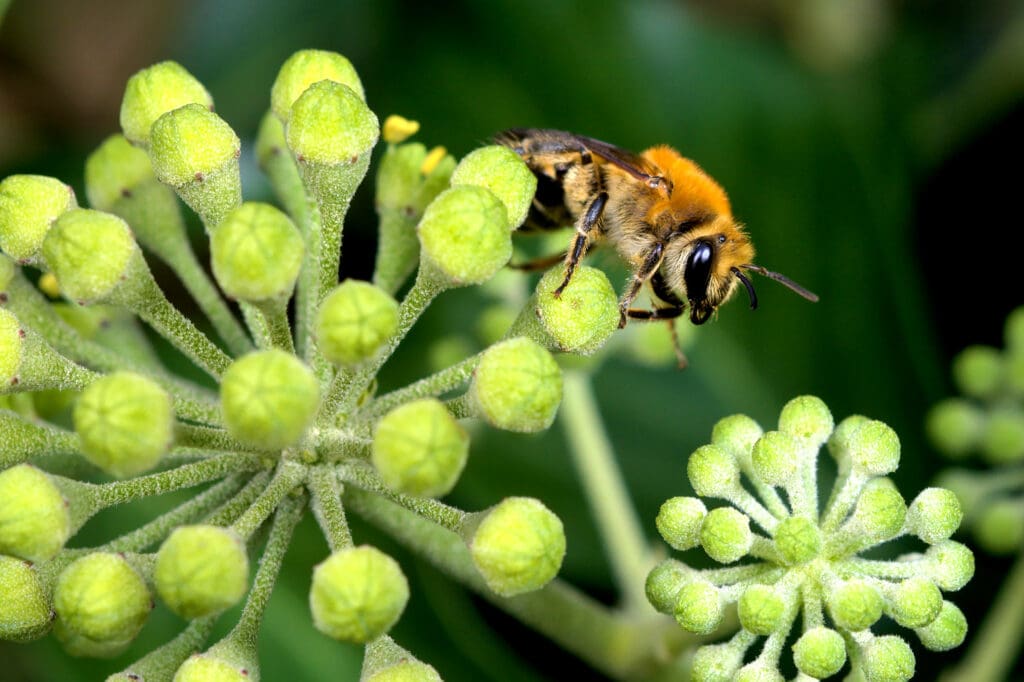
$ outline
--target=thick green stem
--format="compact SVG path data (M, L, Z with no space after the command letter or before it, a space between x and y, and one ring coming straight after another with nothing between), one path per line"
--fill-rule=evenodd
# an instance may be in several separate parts
M241 538L249 538L273 512L286 497L305 477L305 467L298 463L286 460L282 460L279 464L273 479L269 484L249 507L232 525L232 529L236 531Z
M152 651L123 670L123 675L128 679L149 682L170 682L175 671L187 658L198 651L209 637L217 618L216 614L195 619L176 637L162 646Z
M420 216L400 209L379 209L379 228L380 242L373 279L374 284L390 294L394 295L415 269L419 258L419 243L416 233L416 225Z
M336 473L331 466L318 466L310 469L307 482L307 486L311 494L311 509L325 537L332 552L352 546L352 540L341 499L341 487Z
M269 343L269 347L277 348L291 354L295 353L291 328L289 323L287 310L288 298L281 298L260 303L255 306L263 318L263 326L266 335L260 335L261 346Z
M0 409L0 432L3 436L0 440L0 467L7 467L38 457L59 454L70 454L80 452L80 439L76 433L64 430L40 420L30 420L12 411Z
M337 467L337 474L340 479L351 484L345 490L355 486L361 490L379 495L426 520L452 532L458 533L469 515L465 512L430 498L411 496L395 492L384 483L374 469L364 462L348 462Z
M401 405L420 398L440 396L465 384L473 374L482 354L478 353L430 376L397 390L391 392L373 400L366 406L357 411L353 416L353 420L373 420Z

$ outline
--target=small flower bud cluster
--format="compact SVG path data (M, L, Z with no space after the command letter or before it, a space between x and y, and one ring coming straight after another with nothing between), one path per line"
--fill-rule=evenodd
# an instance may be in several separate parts
M954 383L962 396L946 399L933 406L926 419L927 435L935 447L950 459L962 459L976 453L992 468L986 471L955 469L944 473L941 483L955 491L965 507L966 523L982 548L991 553L1006 554L1024 551L1024 306L1013 311L1006 320L1004 333L1005 345L1002 349L986 346L971 346L960 352L953 360L952 371Z
M820 399L806 395L790 401L782 410L777 430L766 431L743 414L725 418L715 425L710 444L700 447L688 458L687 473L696 497L674 497L663 504L655 522L661 536L676 551L702 549L720 568L696 569L677 559L667 559L650 572L647 583L648 600L660 611L671 615L689 632L708 636L719 629L728 607L735 603L741 628L728 642L700 647L693 664L694 680L783 679L778 671L784 646L799 617L803 629L791 649L794 665L806 678L829 679L848 664L868 682L911 679L916 662L911 646L899 635L878 635L871 631L883 617L914 631L922 646L938 652L954 648L964 640L967 625L962 612L942 594L958 590L974 575L973 554L964 546L949 539L963 517L957 497L943 488L925 488L908 504L888 477L899 466L900 442L885 423L854 415L835 425L830 411ZM914 536L925 545L923 552L887 560L862 558L863 552L905 535ZM826 498L819 497L817 458L823 445L837 464L838 478ZM761 637L766 639L755 657L750 650ZM709 507L707 499L724 501L726 505Z

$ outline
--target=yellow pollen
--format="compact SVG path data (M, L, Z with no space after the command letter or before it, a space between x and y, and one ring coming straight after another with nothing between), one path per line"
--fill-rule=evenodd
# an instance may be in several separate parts
M383 125L382 132L382 136L385 142L392 144L400 143L415 134L419 129L420 125L418 121L410 120L398 115L393 114L388 116Z

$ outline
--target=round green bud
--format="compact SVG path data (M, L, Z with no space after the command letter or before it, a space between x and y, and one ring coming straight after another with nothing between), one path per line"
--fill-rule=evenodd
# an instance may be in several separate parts
M917 628L925 626L937 617L941 608L943 599L940 591L933 581L923 577L912 577L901 582L895 587L889 597L889 612L896 622L905 627L912 628Z
M87 555L70 564L59 576L54 594L54 606L57 616L55 632L68 651L74 655L106 657L122 652L142 628L153 604L144 580L121 555L100 552Z
M688 579L691 573L684 565L677 561L669 559L658 563L649 573L645 582L645 593L648 600L659 613L672 614L674 611L680 588Z
M844 582L827 595L827 604L829 615L840 628L853 632L865 630L873 625L882 616L885 604L883 597L875 587L866 581L859 579L852 579Z
M789 401L783 408L779 418L779 430L802 442L805 446L817 448L824 444L833 432L834 422L831 412L822 400L814 396L800 396Z
M343 56L333 52L309 49L296 52L285 61L278 73L271 90L271 109L282 122L287 122L290 118L292 106L307 89L316 82L327 80L348 86L361 100L365 99L364 90L357 73L349 60Z
M931 651L947 651L959 646L965 639L968 627L967 621L962 611L952 602L944 601L938 616L926 626L915 630L922 644Z
M17 267L12 259L0 253L0 292L4 292L9 286L18 271Z
M489 190L472 186L463 186L448 189L440 194L427 208L417 227L422 257L451 286L479 284L489 279L508 262L513 251L504 206Z
M990 412L981 438L980 447L981 454L990 462L997 464L1015 463L1024 460L1024 411L1015 406L1002 406L995 408Z
M963 518L963 511L957 497L952 491L935 487L922 490L909 506L906 518L907 530L916 535L929 545L948 538L957 530Z
M18 262L33 262L37 259L44 239L54 220L67 211L78 206L72 188L55 178L36 175L12 175L0 181L0 250Z
M906 682L912 678L915 672L916 660L910 647L903 639L897 636L889 635L874 638L863 648L862 669L867 682Z
M545 586L560 570L566 547L563 525L559 518L536 499L510 496L484 514L469 543L470 552L474 564L491 590L504 598L537 590Z
M851 519L856 525L859 531L873 541L879 541L895 537L903 528L907 512L905 500L889 478L876 478L871 480L864 486L858 499Z
M966 348L953 358L952 371L954 382L963 394L970 397L981 398L993 397L1003 386L1004 371L1001 352L995 348L987 346L976 345Z
M702 580L697 580L684 585L679 591L674 611L675 619L683 629L694 634L707 635L715 631L722 621L724 609L723 602L719 589L709 582Z
M701 527L700 536L701 545L709 556L720 563L732 563L745 556L753 545L754 535L750 528L750 520L746 515L730 507L722 507L711 510L706 517Z
M394 559L372 546L365 545L338 550L315 567L310 594L310 605L316 629L335 639L364 644L390 630L403 612L409 597L408 581Z
M116 215L88 209L71 209L55 220L43 243L42 250L45 261L57 278L61 291L72 300L84 304L104 299L125 279L133 256L138 256L138 248L128 224Z
M893 472L898 468L900 457L900 441L895 431L885 424L876 420L866 420L849 437L848 441L851 463L854 469L871 476L883 476Z
M86 160L85 169L86 195L91 206L96 209L109 211L123 198L131 195L134 188L141 184L156 179L148 154L142 149L132 145L122 134L115 134L108 137Z
M379 163L376 182L376 203L379 212L396 211L412 220L420 217L428 204L442 191L448 187L450 178L455 166L455 159L446 153L434 167L427 164L428 151L424 145L416 143L389 146Z
M783 559L790 567L806 563L814 559L819 555L822 545L821 531L817 525L809 519L798 516L791 516L779 523L774 534L774 541L776 548Z
M1004 498L985 505L978 515L973 529L980 546L990 553L997 554L1009 554L1024 548L1024 501Z
M776 631L783 622L787 610L787 606L784 600L772 586L760 584L752 584L744 590L738 601L738 616L743 629L758 635L768 635Z
M286 214L271 205L257 202L246 202L232 210L221 222L212 235L210 245L212 270L222 289L231 298L254 303L274 299L282 299L290 296L302 265L305 247L302 235Z
M817 679L827 678L839 672L846 661L846 647L842 636L834 630L823 627L815 627L806 631L793 646L794 661L799 671L804 674Z
M270 450L276 450L295 444L303 435L315 416L320 400L319 384L312 370L296 357L283 351L277 349L251 353L234 362L225 372L221 380L220 394L224 420L229 432L241 441Z
M524 222L533 200L537 184L536 178L519 155L506 146L492 145L474 150L459 162L451 177L451 186L472 185L486 188L496 195L505 206L509 222L508 228L515 229Z
M927 574L942 591L956 591L962 588L974 575L975 563L973 554L969 548L962 544L951 540L945 540L928 548L925 555L930 559Z
M173 678L173 682L252 682L254 678L251 671L235 663L208 653L194 654L184 661L177 670Z
M740 471L736 460L725 450L715 445L704 445L692 453L687 464L687 472L690 483L697 495L703 497L727 497L739 488Z
M784 682L785 679L779 671L766 663L756 661L742 667L735 676L735 682Z
M691 666L691 682L735 682L735 677L742 663L744 651L740 648L723 644L705 645L698 648L693 658Z
M557 363L547 350L528 338L518 337L491 346L483 354L473 376L469 394L478 415L497 428L519 432L536 432L548 428L553 421L562 397L562 373Z
M703 522L707 514L707 510L704 504L700 499L692 497L673 497L663 503L655 520L658 531L666 542L675 549L682 551L695 547L700 543L700 533Z
M18 383L18 376L25 354L25 342L26 332L22 328L18 319L14 314L4 308L0 308L0 387Z
M755 442L751 454L751 460L754 474L764 483L774 486L788 486L800 472L801 456L800 443L792 436L781 431L768 431Z
M713 444L727 451L739 462L750 460L754 445L763 434L763 430L758 423L748 416L741 414L737 414L720 419L713 427L711 439Z
M850 438L862 425L871 420L861 415L851 415L843 420L837 425L828 441L827 445L830 455L838 462L842 462L849 463L850 454Z
M372 461L386 484L397 491L414 495L437 497L445 495L454 487L467 461L469 446L469 436L439 400L427 398L405 404L387 413L377 424L372 442Z
M325 357L332 363L350 367L375 357L378 351L397 333L399 322L399 307L395 299L383 290L367 282L348 279L335 288L320 304L315 323L315 334L318 347Z
M54 557L63 547L71 533L72 527L67 502L56 485L45 472L29 464L20 464L0 471L0 554L9 555L35 562L43 561Z
M561 351L585 355L589 355L599 350L618 327L619 319L617 296L606 275L600 270L588 266L578 267L567 286L557 298L554 293L564 280L564 268L559 266L549 270L538 283L535 299L535 313L555 348Z
M150 144L150 157L155 174L161 182L176 188L202 181L208 176L217 173L230 164L235 166L240 152L240 140L228 124L207 107L197 104L188 104L161 115L152 126Z
M362 678L360 682L442 682L442 678L434 667L417 660L403 660L399 662L381 669L367 677Z
M359 94L346 85L328 80L322 80L309 86L294 103L286 129L286 139L289 147L299 161L332 166L343 164L354 164L359 158L371 151L378 139L380 130L377 117L367 106Z
M115 372L93 382L80 395L73 409L72 417L75 429L80 436L82 453L91 462L106 472L119 477L133 476L153 468L168 450L173 440L175 420L172 399L162 388L150 379L132 372Z
M157 554L153 578L158 595L172 611L187 620L220 612L238 602L245 593L248 586L249 567L245 544L234 530L210 525L178 526L162 544Z
M0 640L27 642L41 637L49 630L52 619L52 611L48 594L31 562L17 558L0 554Z
M961 458L971 453L980 441L985 425L985 418L983 412L968 401L958 398L951 398L940 402L930 409L926 417L925 427L927 435L932 444L948 457Z
M165 61L139 71L128 80L120 111L120 124L126 138L133 143L145 146L149 141L151 128L157 119L165 113L191 103L196 103L211 111L213 107L213 99L203 85L179 64L172 61Z

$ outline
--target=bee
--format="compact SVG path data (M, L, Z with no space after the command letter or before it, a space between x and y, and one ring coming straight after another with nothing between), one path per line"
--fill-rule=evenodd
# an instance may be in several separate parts
M733 216L729 200L721 186L692 161L668 146L653 146L638 155L595 139L559 130L522 128L503 131L495 141L516 151L537 178L537 187L526 223L528 229L552 229L574 224L576 234L564 257L565 277L553 295L560 296L589 247L603 242L612 245L632 270L632 279L619 301L620 329L630 320L674 320L688 310L691 322L698 326L708 321L742 284L748 294L752 310L757 308L757 296L748 272L774 279L813 303L819 297L788 278L753 263L755 251L746 232ZM650 286L654 310L634 309L630 307L644 286ZM563 259L562 255L536 262L540 266L551 265Z

